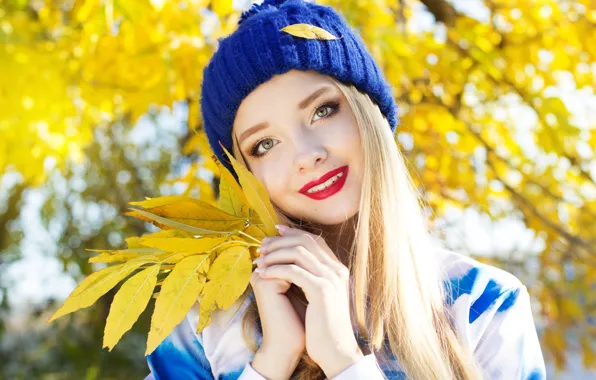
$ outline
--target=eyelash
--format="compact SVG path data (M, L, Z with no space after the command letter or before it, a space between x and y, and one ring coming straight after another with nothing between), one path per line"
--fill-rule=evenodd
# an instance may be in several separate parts
M339 109L339 102L329 102L323 104L315 109L315 113L320 109L326 107L330 108L332 110L328 114L317 121L328 118L334 115ZM264 153L257 153L259 147L261 143L270 138L265 138L257 142L256 142L250 151L250 156L258 158L265 156L271 150L268 150Z

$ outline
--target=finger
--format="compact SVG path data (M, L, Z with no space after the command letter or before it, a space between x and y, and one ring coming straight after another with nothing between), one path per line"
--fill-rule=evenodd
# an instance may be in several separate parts
M294 246L290 247L277 249L260 258L258 263L259 267L264 268L281 264L293 264L297 265L318 277L324 277L326 268L315 256L302 246Z
M266 255L267 253L279 248L300 245L304 247L317 257L320 262L327 266L343 265L328 246L322 237L309 233L305 231L284 226L285 229L281 228L280 232L283 236L275 237L268 237L265 244L262 246L261 253Z
M251 273L250 283L255 293L255 295L259 294L263 291L262 289L268 290L272 289L268 282L268 281L272 281L277 283L277 287L274 288L277 293L285 293L292 283L286 280L273 278L274 279L266 279L259 275L259 272L253 271L252 275Z
M294 264L288 264L284 265L274 265L260 270L259 273L263 278L276 278L286 280L294 284L302 289L309 302L311 302L316 297L323 285L323 280L302 268Z

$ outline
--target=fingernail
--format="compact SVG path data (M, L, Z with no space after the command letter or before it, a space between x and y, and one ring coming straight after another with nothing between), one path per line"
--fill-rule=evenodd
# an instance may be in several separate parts
M258 258L254 260L253 263L254 264L258 265L263 262L263 258Z
M262 274L264 270L263 268L257 268L253 271L260 275L262 275Z
M279 232L282 233L287 231L289 227L284 225L275 225L276 229L278 229Z

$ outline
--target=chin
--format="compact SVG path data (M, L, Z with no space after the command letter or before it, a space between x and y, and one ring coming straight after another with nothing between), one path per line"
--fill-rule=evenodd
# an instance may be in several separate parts
M297 220L302 220L306 222L315 224L323 226L327 226L338 225L349 220L359 213L357 209L347 212L329 212L324 209L313 211L311 215L306 215L302 214L297 216L291 216Z
M285 214L296 221L300 221L327 226L340 224L354 217L359 211L358 197L350 196L342 199L338 198L336 202L327 202L323 201L307 200L305 205L304 200L298 202L291 200L284 202L292 207L284 207L283 204L277 203L279 208L285 212Z

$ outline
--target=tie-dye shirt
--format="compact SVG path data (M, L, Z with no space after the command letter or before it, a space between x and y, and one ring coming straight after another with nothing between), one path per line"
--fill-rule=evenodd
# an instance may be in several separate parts
M460 340L469 346L488 379L510 380L525 379L535 380L546 379L545 366L530 306L530 299L527 289L518 278L508 272L448 250L438 250L438 256L451 284L447 302L451 322L455 328ZM246 308L255 296L251 292L245 299L241 298L227 310L215 312L211 323L199 334L195 334L198 318L198 302L194 305L186 317L173 331L147 358L150 373L145 380L203 379L234 380L266 380L251 365L253 355L243 337L241 320ZM388 351L390 360L377 360L374 353L368 354L333 378L333 380L376 379L406 379L392 353ZM257 347L261 342L262 338L257 331ZM356 338L362 343L362 339L355 327Z

